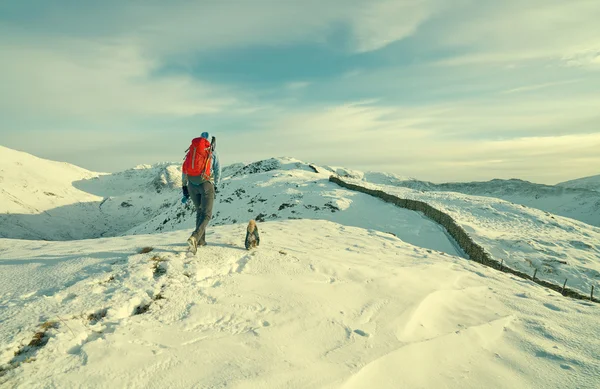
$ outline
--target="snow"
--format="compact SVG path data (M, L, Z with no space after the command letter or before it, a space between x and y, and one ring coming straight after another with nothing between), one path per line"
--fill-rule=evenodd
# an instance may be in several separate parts
M43 242L0 239L2 267L13 271L0 273L4 286L9 278L27 281L34 273L27 264L63 265L65 281L56 278L45 280L43 295L23 295L16 281L4 292L0 320L1 363L17 358L31 358L0 378L7 386L35 388L60 387L168 387L172 388L209 387L259 388L263 387L384 388L409 387L502 388L595 387L600 374L598 324L599 305L568 299L531 283L463 259L412 246L388 234L317 220L293 220L258 223L263 237L259 250L242 250L245 225L239 224L210 228L209 244L191 258L185 252L186 231L71 242ZM15 358L14 351L28 342L45 320L57 320L58 326L47 331L47 345ZM84 278L73 264L81 260L90 261ZM163 271L154 274L152 256L159 255ZM155 249L148 254L136 254L140 248L151 244ZM135 315L136 307L151 303L147 312Z
M0 146L0 209L0 213L25 214L40 213L58 207L71 204L77 201L95 201L95 196L80 191L69 185L74 181L94 177L96 174L70 164L45 160L28 154Z
M318 168L323 173L317 174L305 163L296 159L283 157L260 161L246 165L234 164L223 169L223 183L219 189L212 226L247 221L251 218L262 220L310 218L330 220L353 226L368 228L391 233L410 243L455 255L461 255L460 250L439 226L414 212L401 210L364 195L341 189L328 181L330 173L326 168ZM0 237L23 239L71 240L173 231L193 227L195 219L191 204L181 205L181 173L179 165L163 163L154 165L145 165L113 174L85 172L83 176L69 176L61 170L51 172L66 177L60 183L60 188L39 183L40 189L71 194L53 209L24 215L12 212L1 216ZM20 170L25 179L33 169L45 169L54 163L21 152L23 164ZM20 196L30 204L36 204L37 198ZM18 187L16 175L11 187ZM60 164L72 169L73 165Z
M140 166L123 172L112 174L91 172L69 164L41 159L26 153L19 152L0 146L0 237L19 239L74 240L119 235L160 213L164 207L170 207L180 193L181 179L180 166L168 163Z
M470 262L442 228L419 213L398 208L373 197L341 188L327 180L333 172L354 183L426 202L450 214L493 257L518 270L561 284L568 277L568 286L586 293L600 280L600 228L592 226L594 193L588 190L536 186L516 180L434 187L413 179L382 173L365 173L340 167L322 167L285 157L223 167L223 181L216 198L215 215L207 234L208 245L191 257L185 242L194 224L194 210L181 204L180 164L141 165L117 174L97 173L0 147L0 387L257 388L273 387L364 388L545 388L549 387L596 388L600 377L599 304L566 298L532 282ZM251 217L258 220L262 246L249 252L243 248L246 225ZM514 203L519 201L564 213L568 218ZM579 201L569 209L565 203ZM580 221L589 213L588 224ZM142 254L144 246L153 250Z
M584 189L594 191L600 191L600 175L596 175L594 176L586 177L578 179L568 181L557 184L559 186L567 188L580 189Z
M560 184L556 186L537 184L517 179L507 180L496 179L486 182L454 183L436 184L384 173L370 172L364 174L363 179L368 182L376 184L397 186L422 191L454 192L476 196L491 197L498 198L510 202L538 209L558 215L575 219L596 226L600 226L600 192L590 190L596 183L600 189L600 179L581 182L577 181L571 184Z
M210 225L223 225L241 222L246 222L252 218L259 220L296 219L311 219L328 220L351 226L366 228L390 233L399 237L405 241L419 246L456 255L463 255L457 245L439 226L415 212L400 209L366 195L343 189L328 181L330 174L325 168L317 168L324 173L315 173L306 163L290 158L279 158L256 162L224 178L217 196L214 217ZM128 231L127 234L143 234L193 228L196 219L190 207L180 205L179 192L173 206L165 208L162 213Z
M462 226L473 239L491 254L493 258L516 270L532 275L537 268L537 277L561 286L566 278L570 287L588 295L593 285L597 288L600 281L600 228L574 220L491 197L473 196L450 192L419 191L395 186L370 184L363 181L349 180L351 183L386 192L399 197L423 201L452 216L457 223Z

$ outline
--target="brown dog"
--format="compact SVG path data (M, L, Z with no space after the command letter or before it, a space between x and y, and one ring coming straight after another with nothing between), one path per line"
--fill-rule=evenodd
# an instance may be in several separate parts
M245 246L247 250L258 247L260 243L260 238L257 226L255 220L250 220L248 224L246 237L245 242Z

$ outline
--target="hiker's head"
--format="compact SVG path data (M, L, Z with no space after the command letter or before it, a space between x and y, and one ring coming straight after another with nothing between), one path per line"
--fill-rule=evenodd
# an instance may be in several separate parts
M208 132L204 132L201 134L201 138L209 139L209 134Z

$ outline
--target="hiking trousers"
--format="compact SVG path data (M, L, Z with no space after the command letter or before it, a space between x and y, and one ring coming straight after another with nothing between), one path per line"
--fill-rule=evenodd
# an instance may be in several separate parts
M212 217L212 212L215 196L215 189L212 182L207 181L199 185L194 184L190 182L188 186L188 191L196 209L196 229L192 234L196 239L199 246L206 244L205 238L206 234L206 229Z

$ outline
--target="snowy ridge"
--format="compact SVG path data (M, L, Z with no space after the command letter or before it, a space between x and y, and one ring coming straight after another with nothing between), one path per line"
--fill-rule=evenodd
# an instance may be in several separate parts
M165 206L170 206L178 195L181 184L180 166L167 163L140 166L123 172L112 174L91 172L69 164L41 159L26 153L19 152L0 146L0 237L20 239L73 240L119 235L139 224L160 213Z
M582 189L596 191L600 191L600 175L595 175L597 176L586 177L578 179L568 181L557 184L557 186L568 188L577 189Z
M115 174L94 173L0 148L2 187L25 205L0 218L0 387L121 387L138 388L241 387L392 388L402 387L501 388L596 387L600 374L597 352L600 342L596 334L600 307L587 301L571 300L531 282L460 258L464 254L441 227L417 212L402 209L365 194L347 190L328 181L332 172L360 185L425 202L450 214L490 255L528 274L538 268L538 277L558 283L569 277L568 287L587 293L600 275L600 228L498 199L446 191L413 190L402 186L368 184L365 180L407 180L387 173L376 176L342 168L310 165L290 157L226 166L207 240L196 257L186 253L186 241L196 218L190 206L181 205L180 164L144 165ZM242 248L248 219L258 219L262 246L250 252ZM97 239L48 242L39 239L76 239L83 236ZM48 167L49 178L35 177L36 171ZM61 197L43 195L48 187ZM515 183L515 194L524 186ZM32 240L2 239L8 236Z
M43 296L30 291L21 295L16 287L3 292L0 333L0 384L18 387L130 387L245 387L396 388L400 382L403 387L506 388L544 388L557 386L593 388L600 374L596 353L600 346L594 327L600 312L598 305L565 299L533 284L459 258L411 246L390 235L323 221L292 220L260 223L264 241L259 250L248 252L237 242L244 233L244 225L221 226L210 230L210 245L202 249L197 257L186 257L183 231L169 233L73 242L0 241L3 259L1 263L12 271L0 273L1 279L28 279L36 270L17 264L25 259L33 263L51 260L64 279L47 280ZM82 279L73 265L87 257L93 262ZM40 333L41 342L27 347L35 333ZM147 254L136 253L145 245L155 248Z
M5 214L31 214L40 213L58 207L75 203L81 201L94 201L97 197L73 188L71 182L95 177L97 174L67 163L57 162L41 159L26 153L0 146L0 213Z
M532 275L537 271L537 278L561 286L566 278L570 287L585 295L590 293L592 286L597 288L600 281L600 229L580 222L493 198L465 195L449 192L425 192L393 186L368 184L363 181L344 179L344 181L373 190L378 190L401 198L422 201L451 216L468 234L477 243L490 253L495 260L504 262L509 268Z
M600 192L588 190L598 185L600 189L600 180L592 178L588 181L581 181L577 180L571 184L566 183L555 186L537 184L517 179L505 180L496 179L485 182L453 183L435 184L410 178L406 178L384 173L370 172L363 175L364 181L380 185L389 185L408 188L419 191L455 192L475 196L492 197L538 209L558 215L575 219L596 226L600 226Z
M254 218L259 222L284 219L311 219L328 220L351 226L366 228L391 233L411 244L455 255L461 255L454 242L434 223L412 211L400 210L389 204L385 204L368 196L343 189L329 182L330 170L318 166L320 173L316 173L307 163L291 158L273 158L246 165L241 169L232 170L229 176L224 177L216 198L215 211L211 225L243 224ZM183 206L178 195L171 207L165 207L160 214L128 231L127 234L144 234L194 228L195 214L190 204Z

